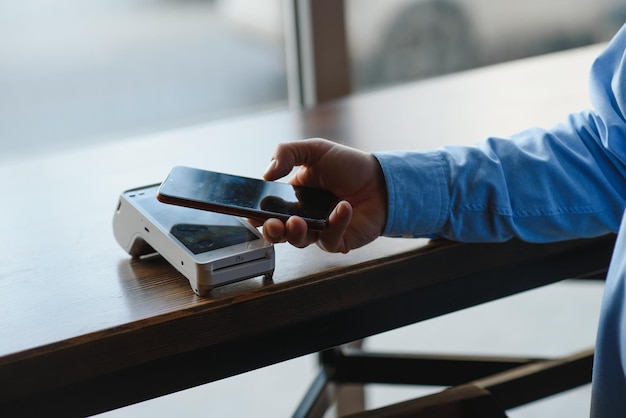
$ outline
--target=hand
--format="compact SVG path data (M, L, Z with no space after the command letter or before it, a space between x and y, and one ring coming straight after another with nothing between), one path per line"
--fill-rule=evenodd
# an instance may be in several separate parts
M272 160L264 176L266 180L275 180L289 174L295 166L300 166L290 180L291 184L327 189L333 193L341 200L330 215L327 227L322 231L309 230L304 219L293 215L284 223L277 219L267 219L263 225L263 234L269 242L288 242L295 246L303 248L315 242L323 249L330 252L347 252L371 242L381 234L384 228L387 214L386 189L382 169L374 156L368 153L321 139L310 139L301 141L280 144L272 156Z

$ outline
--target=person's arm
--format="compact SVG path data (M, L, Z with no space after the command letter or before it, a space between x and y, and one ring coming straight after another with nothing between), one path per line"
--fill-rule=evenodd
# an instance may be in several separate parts
M473 147L449 147L430 152L383 152L372 155L322 140L298 141L278 146L265 177L270 181L288 174L294 166L302 165L291 182L329 189L343 200L331 216L328 228L321 234L308 230L303 220L293 216L284 224L275 218L263 224L264 236L271 242L288 242L301 248L315 242L328 251L346 252L368 243L379 235L439 236L467 242L505 240L515 237L534 242L561 240L599 235L616 231L626 202L626 124L624 114L626 103L626 27L619 32L593 66L591 77L592 102L596 110L572 114L568 120L550 130L528 129L509 139L490 138Z
M440 236L461 241L502 241L515 237L534 242L550 241L599 235L617 231L626 202L626 124L624 115L626 106L626 74L625 66L626 30L622 29L594 64L591 75L591 97L595 110L571 115L566 122L549 130L535 128L521 132L509 139L490 138L473 147L448 147L432 152L396 152L375 154L383 169L387 186L389 208L384 235Z

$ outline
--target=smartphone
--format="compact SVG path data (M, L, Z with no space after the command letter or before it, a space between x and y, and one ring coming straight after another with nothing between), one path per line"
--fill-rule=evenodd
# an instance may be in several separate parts
M128 190L121 193L113 219L114 236L122 248L134 258L139 258L158 253L187 278L194 292L201 296L205 296L215 287L257 276L271 277L274 270L275 258L273 245L265 241L259 231L242 218L184 207L169 205L159 202L156 197L159 183Z
M337 197L325 190L251 178L181 166L173 168L159 189L157 197L161 202L261 220L276 218L286 221L293 214L305 219L310 229L321 230L325 228L330 214L339 201Z

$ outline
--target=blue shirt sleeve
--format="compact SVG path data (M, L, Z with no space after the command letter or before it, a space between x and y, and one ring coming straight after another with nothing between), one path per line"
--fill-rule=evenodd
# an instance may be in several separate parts
M624 113L626 88L625 70L626 29L622 28L595 62L592 68L590 80L593 109L571 114L564 122L550 129L533 128L521 132L510 138L489 138L473 146L450 146L428 152L375 152L386 178L388 198L388 216L384 235L438 236L466 242L503 241L515 237L532 242L544 242L594 236L617 231L626 202L626 128Z

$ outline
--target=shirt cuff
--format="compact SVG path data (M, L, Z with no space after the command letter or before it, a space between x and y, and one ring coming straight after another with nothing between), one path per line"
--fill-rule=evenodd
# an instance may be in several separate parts
M383 236L400 236L429 237L437 234L445 225L447 218L449 203L448 171L442 153L437 151L427 152L384 152L374 153L382 168L386 182L388 203L388 213Z

